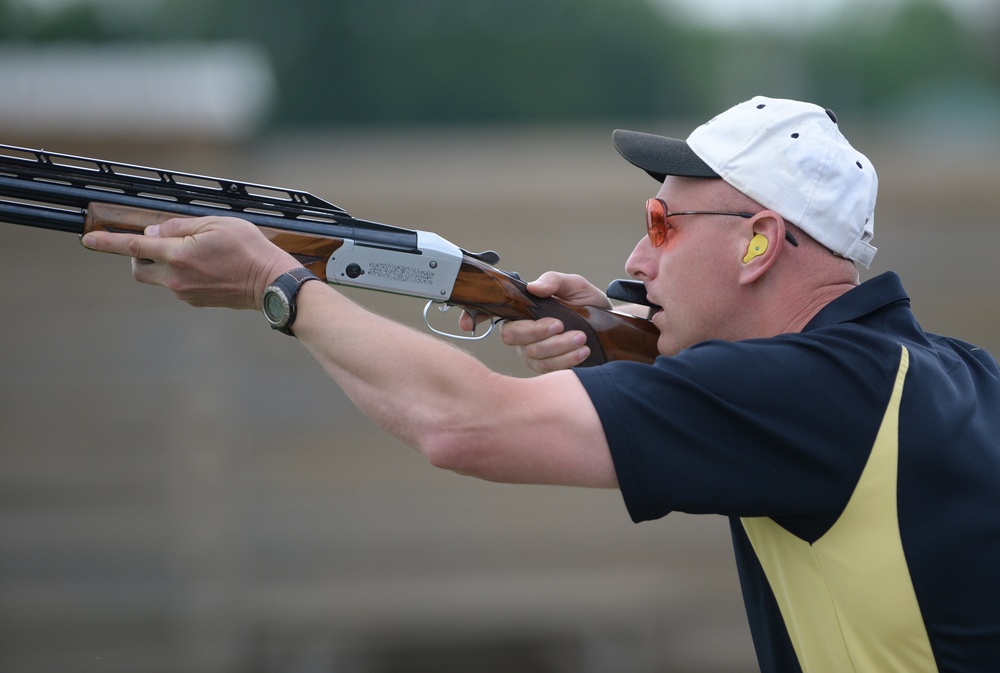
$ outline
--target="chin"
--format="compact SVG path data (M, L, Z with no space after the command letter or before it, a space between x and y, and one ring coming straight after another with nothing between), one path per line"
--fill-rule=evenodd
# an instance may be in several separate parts
M666 356L674 356L683 349L677 344L669 341L662 333L657 343L657 348L659 355Z

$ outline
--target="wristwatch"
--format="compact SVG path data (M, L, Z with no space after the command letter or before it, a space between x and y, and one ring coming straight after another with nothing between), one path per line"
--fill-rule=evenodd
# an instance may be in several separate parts
M262 309L265 316L272 328L287 335L294 336L291 329L296 317L296 295L303 284L311 280L321 280L305 267L300 267L282 274L270 285L266 288L262 296Z

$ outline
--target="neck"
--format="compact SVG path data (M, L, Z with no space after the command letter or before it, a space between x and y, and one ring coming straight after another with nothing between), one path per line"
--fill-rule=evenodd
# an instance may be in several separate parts
M855 287L858 284L845 282L818 288L814 291L794 299L787 306L786 314L779 323L780 329L779 333L793 333L800 332L822 308Z
M825 306L858 285L860 281L857 268L852 262L831 256L825 249L818 249L815 254L803 259L800 263L771 269L771 277L766 279L771 287L759 288L764 291L761 295L765 304L759 314L764 316L764 324L759 325L769 335L800 332Z

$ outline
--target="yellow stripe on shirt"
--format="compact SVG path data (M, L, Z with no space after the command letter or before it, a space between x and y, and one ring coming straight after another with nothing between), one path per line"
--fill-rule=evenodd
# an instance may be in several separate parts
M745 518L741 521L765 572L780 609L800 665L805 673L824 672L888 673L896 670L911 673L933 672L937 670L904 555L897 514L898 431L900 406L910 356L904 347L892 394L868 461L849 502L836 523L818 540L811 545L785 530L768 517Z

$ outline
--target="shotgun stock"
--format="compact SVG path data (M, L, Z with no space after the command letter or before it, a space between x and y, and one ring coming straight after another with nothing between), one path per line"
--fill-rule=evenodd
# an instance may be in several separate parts
M612 360L654 361L659 331L648 320L606 309L573 306L556 298L536 298L517 275L494 267L499 258L494 252L471 253L430 232L409 230L353 218L340 208L305 192L10 146L0 145L0 221L81 234L97 230L141 234L145 227L176 217L233 216L251 221L272 241L329 284L352 286L428 299L428 305L457 306L476 316L485 315L497 320L537 319L548 316L561 320L568 330L582 330L592 353L583 366L599 365Z

